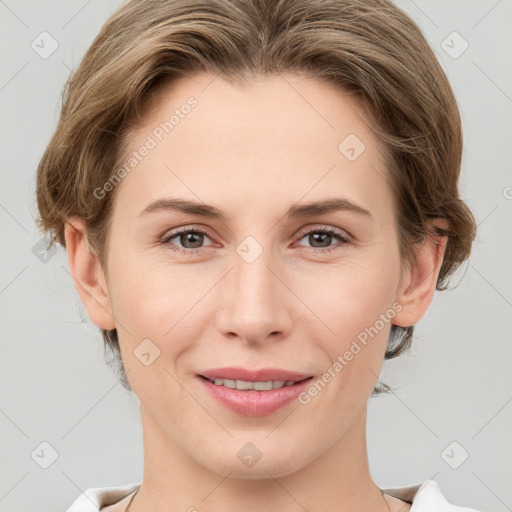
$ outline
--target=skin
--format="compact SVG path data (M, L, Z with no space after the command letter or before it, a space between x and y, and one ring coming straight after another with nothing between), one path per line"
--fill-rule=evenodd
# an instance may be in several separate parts
M131 151L141 147L150 132L193 95L199 103L117 186L112 223L109 232L106 269L87 246L84 222L71 217L65 233L71 272L90 319L99 327L118 330L122 355L130 384L139 399L144 441L144 474L142 484L130 506L130 512L198 509L202 512L335 510L366 511L408 511L410 505L382 493L370 476L366 444L366 405L381 368L391 325L410 326L422 319L432 300L446 240L429 238L416 248L417 256L413 266L400 260L393 195L386 177L379 141L375 139L364 110L329 84L290 73L252 80L248 87L234 86L214 75L198 74L159 92L150 102L145 118L128 137ZM250 418L230 411L210 398L196 376L197 370L224 366L275 367L321 376L365 328L373 325L394 303L402 308L306 406L297 401L270 415ZM371 218L346 210L290 220L283 215L291 205L343 196L370 211ZM139 213L153 200L165 197L182 198L215 206L227 213L224 221L164 209L141 217ZM178 227L207 229L207 234L194 246L187 237L174 237L166 246L157 240ZM337 147L352 132L367 146L357 159L350 162ZM332 227L352 237L348 244L334 236L323 240L299 233L302 228ZM146 337L160 349L160 355L147 367L133 353ZM253 237L264 251L250 264L235 251L248 235ZM251 468L241 463L236 453L249 441L263 454ZM172 252L171 245L186 252L201 247L201 254Z

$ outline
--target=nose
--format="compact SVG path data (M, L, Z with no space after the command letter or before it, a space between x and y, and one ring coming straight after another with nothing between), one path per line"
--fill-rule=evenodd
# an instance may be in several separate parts
M219 309L217 316L217 327L224 336L242 341L250 345L256 345L268 342L274 342L289 335L293 322L290 306L293 307L293 294L286 285L283 276L284 272L276 258L271 258L271 251L264 250L254 261L244 258L237 253L233 259L233 268L225 277L218 291Z

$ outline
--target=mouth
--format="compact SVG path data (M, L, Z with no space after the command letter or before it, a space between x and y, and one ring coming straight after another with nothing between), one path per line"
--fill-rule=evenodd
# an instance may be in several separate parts
M270 369L256 370L247 370L239 368L225 368L223 369L209 370L198 372L197 377L203 388L211 398L231 411L244 416L264 416L269 415L293 403L301 393L306 390L314 376L283 370Z

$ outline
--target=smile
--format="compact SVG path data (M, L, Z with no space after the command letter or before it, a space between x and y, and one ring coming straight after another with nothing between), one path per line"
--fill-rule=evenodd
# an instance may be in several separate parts
M269 415L281 409L290 404L309 386L313 376L298 376L295 380L290 373L287 380L256 380L234 379L201 375L197 376L209 396L231 411L244 416L260 416Z

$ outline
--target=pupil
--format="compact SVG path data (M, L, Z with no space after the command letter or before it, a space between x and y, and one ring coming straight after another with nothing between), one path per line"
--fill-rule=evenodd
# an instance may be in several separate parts
M318 241L322 242L322 238L326 237L330 237L331 235L327 233L315 233L310 236L312 236L314 241ZM329 238L327 241L327 244L323 246L328 246L329 244ZM313 244L312 244L313 246L315 245ZM325 240L324 241L325 243Z
M196 248L200 247L202 241L201 237L204 235L201 233L187 233L183 235L182 236L180 241L184 247L191 248ZM189 243L192 243L192 247L188 246ZM194 240L194 237L196 237L196 240Z

